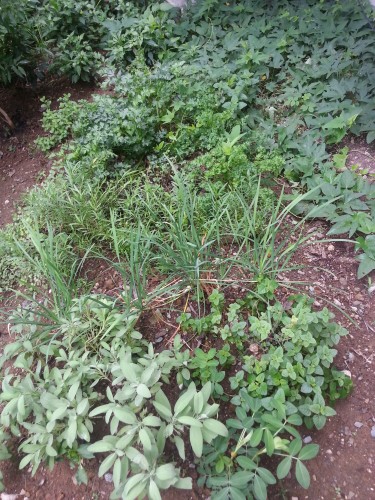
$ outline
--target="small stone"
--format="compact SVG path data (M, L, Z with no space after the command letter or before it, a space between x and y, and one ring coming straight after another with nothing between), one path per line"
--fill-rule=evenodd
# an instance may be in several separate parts
M43 486L45 483L45 479L44 478L40 480L39 485L39 486Z
M28 492L23 489L22 489L19 494L25 496L29 497L30 496L29 492Z
M190 463L189 466L190 469L195 469L196 467L194 463Z
M335 250L335 246L333 244L329 244L331 245L328 245L328 251L333 252Z
M75 486L79 485L78 484L77 480L75 475L72 476L72 481Z
M326 451L327 454L332 455L332 450L328 449Z
M351 491L350 491L347 496L348 500L353 499L351 498L355 497L355 493Z
M106 473L104 476L105 481L109 483L111 483L113 480L113 475L110 473Z
M257 344L252 344L249 346L249 350L252 354L257 355L259 350L259 348Z
M303 440L304 444L308 444L312 442L312 437L310 436L306 436Z
M291 499L292 500L298 500L298 497L293 496Z
M9 200L5 200L4 203L5 205L9 204Z
M371 430L371 435L374 439L375 437L375 426L373 426Z
M1 500L16 500L18 496L17 494L13 494L1 493L1 497L0 495Z
M346 426L344 430L344 434L347 436L351 436L352 434L348 426Z
M347 284L347 280L344 278L340 278L339 280L341 285L346 286Z
M360 428L363 426L363 423L356 421L354 424L355 427L359 429Z
M155 341L155 343L161 343L163 341L163 337L158 337Z

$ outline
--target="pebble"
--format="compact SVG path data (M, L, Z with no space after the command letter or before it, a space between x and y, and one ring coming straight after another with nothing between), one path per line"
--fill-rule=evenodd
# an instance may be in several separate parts
M350 491L347 496L348 500L353 499L351 498L355 497L355 493L351 491Z
M375 437L375 426L373 426L371 430L371 435L374 439Z
M352 434L348 426L346 426L344 430L344 434L347 436L351 436Z
M339 280L341 285L346 286L347 284L347 280L344 278L340 278Z
M16 500L18 496L17 494L13 494L1 493L1 497L0 495L1 500Z
M331 449L327 449L326 452L327 454L331 455L332 454L332 450Z
M111 483L113 480L113 475L110 473L106 473L104 476L105 481L109 483Z
M304 444L308 444L312 442L312 440L311 436L306 436L303 440Z
M361 428L363 425L363 423L357 421L357 422L354 423L354 426L357 428Z
M333 244L329 244L331 245L328 245L328 251L332 252L333 251L335 250L335 246Z
M157 343L161 343L163 341L163 337L159 337L154 341Z

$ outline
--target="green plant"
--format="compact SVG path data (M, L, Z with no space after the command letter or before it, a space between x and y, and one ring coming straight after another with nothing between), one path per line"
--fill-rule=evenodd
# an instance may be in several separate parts
M76 35L75 33L71 33L57 44L56 48L56 52L53 63L51 67L51 71L55 71L59 73L68 75L73 83L75 83L80 80L86 81L90 81L98 70L103 60L99 53L94 51L88 41L84 41L84 34Z
M241 405L236 408L236 419L227 419L227 425L231 430L229 438L215 441L214 445L206 446L204 457L198 469L200 476L198 484L202 485L206 484L212 491L213 499L228 498L246 498L250 492L257 500L267 499L267 487L276 482L274 475L266 468L259 465L262 455L281 457L276 472L278 480L284 478L289 472L295 462L295 473L297 481L305 488L309 488L310 480L309 472L302 461L314 458L318 452L319 446L312 444L302 447L302 440L295 427L301 424L301 418L288 410L285 404L285 396L282 390L278 391L274 398L267 401L251 398L245 391L240 390ZM280 436L286 431L290 433L295 438L291 441Z

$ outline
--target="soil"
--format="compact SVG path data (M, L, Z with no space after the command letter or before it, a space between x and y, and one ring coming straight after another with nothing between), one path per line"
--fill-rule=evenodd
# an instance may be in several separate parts
M329 420L324 429L318 432L303 431L304 440L319 443L321 451L318 456L308 464L312 479L310 489L303 491L291 477L285 479L277 490L272 490L269 495L270 499L310 500L375 499L375 396L373 388L375 384L375 292L370 292L367 279L356 280L357 265L352 244L336 242L315 245L298 253L296 260L309 266L307 270L297 272L284 278L308 281L307 290L315 299L316 308L326 305L336 314L336 320L348 329L349 333L340 343L336 360L338 368L348 370L354 383L354 390L348 398L336 404L337 415ZM33 145L34 139L42 133L40 122L42 112L39 99L43 94L54 101L68 91L74 99L89 98L94 89L87 85L70 86L67 82L61 81L34 90L25 88L16 90L8 101L2 104L17 126L9 137L0 129L0 226L9 223L23 193L41 180L51 165L47 157L36 150ZM41 467L33 478L28 469L19 472L17 458L1 464L7 494L0 495L1 500L26 499L70 500L109 499L111 484L97 477L98 462L92 461L88 465L88 486L74 484L74 471L64 462L58 463L52 472ZM374 150L361 139L351 138L345 143L350 149L347 166L356 163L375 172ZM169 320L158 316L158 311L154 319L148 322L148 329L154 320L155 342L162 346L167 343L174 330L168 327ZM96 291L114 292L119 285L119 276L109 276L105 268L98 266ZM171 490L162 497L167 500L178 499L182 500L207 498L209 493L196 488L191 492ZM315 221L305 228L308 232L318 231L318 238L324 238L328 228L323 222ZM4 346L9 339L7 330L0 326L0 346ZM197 474L192 466L186 471L195 479ZM164 321L164 329L160 327L159 320ZM339 309L351 317L351 321ZM375 277L374 272L371 278L374 283Z

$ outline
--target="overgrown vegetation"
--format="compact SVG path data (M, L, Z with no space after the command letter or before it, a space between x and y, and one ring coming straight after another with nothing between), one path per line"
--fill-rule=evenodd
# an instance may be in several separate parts
M3 316L17 338L5 348L1 359L2 393L0 460L9 457L5 442L15 437L20 440L21 468L31 465L34 474L43 462L51 466L64 457L77 466L77 482L87 482L84 463L97 453L104 454L98 475L113 472L114 498L160 498L161 491L171 487L191 488L188 463L195 462L199 475L198 484L212 490L212 499L266 499L268 486L294 472L299 483L307 489L310 481L304 461L317 456L317 445L303 446L298 426L322 428L335 412L331 405L350 391L352 381L334 366L335 346L345 332L326 308L317 312L295 283L282 277L298 267L293 260L296 250L311 243L303 231L306 220L317 216L332 223L331 234L357 238L353 250L360 251L358 277L364 277L375 269L375 189L366 176L346 164L347 148L331 154L347 133L365 134L368 142L374 141L374 35L357 4L283 1L271 6L264 2L226 2L203 0L180 13L160 3L65 1L24 2L16 13L7 1L0 7L0 80L8 84L15 75L31 80L47 76L47 71L67 74L73 82L97 77L105 92L95 93L90 100L73 101L68 94L60 98L58 109L44 99L43 135L35 144L54 159L54 166L45 182L28 193L13 224L2 230L0 244L0 288L5 290L22 285L22 306ZM101 262L106 263L108 275L121 277L116 294L95 293L87 276ZM169 327L170 337L159 343L153 317ZM95 425L105 426L105 437L93 442ZM264 456L275 456L278 468L270 471ZM285 180L292 185L284 195Z

